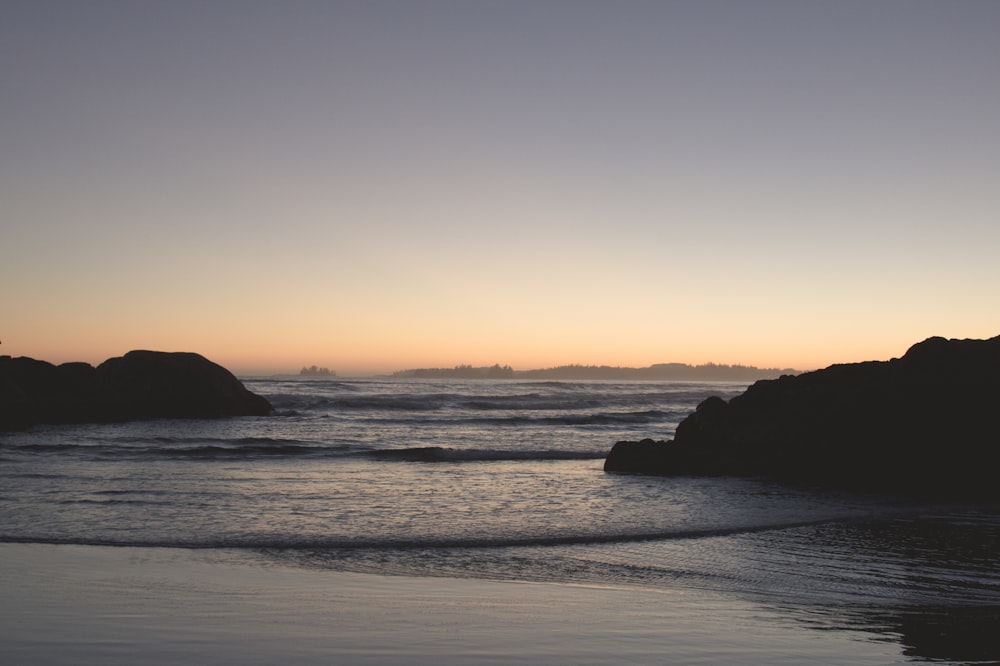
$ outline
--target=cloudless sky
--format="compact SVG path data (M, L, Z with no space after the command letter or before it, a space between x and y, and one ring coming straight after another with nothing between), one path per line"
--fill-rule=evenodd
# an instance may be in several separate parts
M520 369L575 363L643 366L659 362L736 363L808 369L839 362L892 358L926 336L991 337L1000 333L1000 3L992 0L776 1L334 1L172 0L144 2L1 0L0 10L0 353L95 363L135 348L199 352L239 373L290 371L317 363L345 374L433 366L509 364Z

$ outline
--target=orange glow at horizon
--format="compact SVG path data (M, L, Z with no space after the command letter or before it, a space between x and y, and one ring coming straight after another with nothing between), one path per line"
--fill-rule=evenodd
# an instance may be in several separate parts
M568 3L564 11L540 11L523 3L454 3L438 14L417 3L297 3L280 11L247 12L235 1L212 3L124 3L115 12L96 11L86 3L14 3L4 12L0 90L9 91L0 120L4 157L0 162L0 354L93 363L136 349L197 352L239 374L278 374L317 364L346 375L465 364L533 369L572 364L642 367L658 363L721 363L808 370L836 363L889 359L929 336L988 338L1000 334L1000 223L1000 88L996 84L1000 3L901 3L896 12L867 3L792 3L762 20L758 3L635 3L626 13L613 3Z
M0 354L28 356L56 363L81 360L95 365L133 349L197 352L240 375L296 373L303 366L317 365L330 368L342 376L384 374L404 369L435 367L511 365L516 371L576 364L636 367L675 362L692 364L715 363L806 371L838 363L880 360L901 356L911 344L941 332L930 331L918 338L840 341L831 338L819 349L811 348L812 340L780 340L770 346L746 344L739 346L711 341L699 346L689 339L657 344L651 341L601 349L567 341L566 345L552 340L518 346L498 340L442 340L436 344L428 340L364 340L342 336L337 339L325 339L321 336L300 336L286 345L273 345L252 336L153 336L139 333L102 336L99 342L69 344L59 336L37 337L29 347L7 337L0 349ZM276 338L264 334L272 343Z

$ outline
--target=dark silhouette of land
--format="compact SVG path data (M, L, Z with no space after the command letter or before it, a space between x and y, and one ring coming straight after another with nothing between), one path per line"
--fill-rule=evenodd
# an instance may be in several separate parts
M393 377L428 378L516 379L569 380L643 380L706 381L754 381L799 372L793 369L759 368L753 366L714 364L691 365L680 363L664 363L640 368L600 365L567 365L549 368L518 371L506 366L499 365L476 367L469 365L460 365L453 368L427 368L403 370L393 373Z
M825 369L756 382L743 393L729 400L711 396L679 424L673 441L616 442L605 462L606 471L667 475L679 474L761 476L788 483L951 496L1000 497L994 463L1000 442L996 416L1000 398L1000 336L987 340L947 340L936 336L913 346L900 359L833 365Z
M303 367L298 374L305 377L336 377L337 373L326 367L320 367L313 365L308 367Z
M178 352L130 351L122 357L109 359L96 367L79 362L57 365L25 357L0 356L0 430L20 429L39 423L113 422L159 418L212 418L230 416L270 415L272 407L266 399L251 392L227 370L197 354Z
M392 373L392 377L411 378L454 378L477 379L500 379L515 378L516 372L509 366L496 365L487 367L474 367L470 365L459 365L452 368L424 368L403 370Z

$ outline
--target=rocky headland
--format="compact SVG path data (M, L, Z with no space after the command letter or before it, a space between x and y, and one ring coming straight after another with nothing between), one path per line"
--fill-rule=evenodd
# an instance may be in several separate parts
M673 441L617 442L605 460L605 471L661 475L730 475L763 477L786 483L864 490L1000 499L995 459L1000 449L1000 336L985 340L959 340L934 337L912 346L901 358L831 366L822 370L758 381L728 402L719 397L709 397L678 425Z
M214 418L218 417L268 415L273 409L266 399L251 392L226 369L195 353L177 352L170 353L138 350L107 360L96 367L80 362L57 365L25 357L0 356L0 430L22 429L39 423L52 424L125 421L160 418Z

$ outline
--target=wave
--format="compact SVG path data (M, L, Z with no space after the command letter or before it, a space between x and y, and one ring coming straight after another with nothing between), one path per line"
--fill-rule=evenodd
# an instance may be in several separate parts
M534 461L584 460L602 459L607 455L607 451L569 451L544 449L520 450L455 449L444 447L429 446L398 449L388 449L371 451L361 454L379 460L413 462L476 462L529 460Z
M173 457L214 459L221 457L232 458L247 458L269 456L279 457L290 456L320 455L331 452L328 446L289 444L281 445L242 445L238 446L218 445L209 445L175 449L162 449L158 451L148 451L152 454Z
M533 391L503 394L475 394L451 392L357 392L269 392L264 394L279 413L284 411L303 412L336 410L354 412L374 411L397 412L432 412L446 409L473 412L508 411L528 412L549 411L612 410L647 405L652 408L689 412L708 394L703 390L660 390L619 392L595 391L588 387L579 387L572 391ZM730 397L729 393L715 391L725 397Z
M381 394L352 396L309 394L267 394L266 396L276 411L314 411L335 409L354 411L414 411L419 412L439 410L455 401L460 396L448 394L414 395Z
M441 426L491 426L502 427L545 426L605 426L654 424L680 421L688 413L656 410L646 410L631 412L605 412L534 416L522 414L502 416L441 417L432 419L403 417L381 419L384 424L422 425L430 423Z
M72 498L74 499L58 500L53 503L58 506L75 506L92 505L104 507L111 506L120 505L140 507L143 506L169 506L173 503L166 501L108 498L104 499L92 498Z
M221 457L243 458L318 455L340 455L357 449L351 445L299 440L263 437L223 438L201 437L113 437L109 438L94 438L92 443L44 443L8 444L4 448L10 452L66 454L79 454L100 458L196 458L215 459Z
M176 436L149 436L145 437L129 435L127 436L103 436L90 438L95 442L117 442L143 444L163 445L167 446L178 445L217 443L251 446L285 446L291 444L316 444L303 440L262 436L251 436L235 438L229 438L205 436L190 437Z
M438 446L411 447L395 449L375 449L364 445L254 437L233 439L215 438L152 437L148 438L121 439L119 444L113 440L106 443L83 444L75 443L13 445L8 449L28 453L84 455L95 458L130 459L141 458L192 459L216 460L220 458L233 459L250 459L262 457L297 457L334 458L359 457L388 462L456 462L594 460L605 458L608 450L511 449L460 449Z
M689 540L712 538L794 529L834 523L854 522L860 519L841 516L804 521L645 531L624 531L545 535L475 536L444 537L436 536L401 538L389 536L381 537L306 537L287 535L252 535L208 538L148 539L97 537L84 535L62 536L0 535L0 543L103 546L112 547L143 547L197 549L242 549L260 551L345 551L372 550L445 550L547 547Z
M622 424L638 424L655 422L678 416L676 413L658 410L644 410L646 411L628 412L600 413L579 415L572 415L557 417L547 417L539 420L546 425L599 425Z

